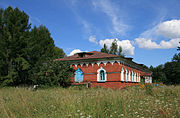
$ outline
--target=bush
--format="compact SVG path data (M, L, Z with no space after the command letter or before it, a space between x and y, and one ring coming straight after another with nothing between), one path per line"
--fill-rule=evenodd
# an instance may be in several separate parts
M69 85L71 81L70 77L73 75L74 69L69 67L71 66L68 63L60 61L50 61L46 63L42 65L42 66L39 72L34 74L34 76L33 83L39 85L51 86L55 86L59 85L63 87L65 87L69 86Z

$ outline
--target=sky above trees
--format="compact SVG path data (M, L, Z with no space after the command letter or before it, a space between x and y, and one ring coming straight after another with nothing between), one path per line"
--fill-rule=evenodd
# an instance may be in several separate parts
M123 53L127 56L133 57L137 63L142 63L148 66L152 65L155 66L159 65L171 60L173 56L177 51L177 46L179 45L180 37L180 0L153 0L149 1L145 0L100 0L52 0L33 0L0 0L0 8L7 8L10 4L13 8L17 7L21 10L23 10L29 15L32 26L38 26L42 24L46 26L49 30L54 41L56 46L61 48L65 51L67 55L72 54L76 52L83 51L91 51L95 50L100 51L105 42L109 48L111 44L116 37L117 41L118 39L117 44L122 47Z

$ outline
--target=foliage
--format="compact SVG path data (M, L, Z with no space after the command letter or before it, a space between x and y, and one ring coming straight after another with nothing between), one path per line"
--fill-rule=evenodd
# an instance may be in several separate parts
M69 84L71 80L70 79L70 78L73 74L74 71L72 67L71 69L69 64L65 62L55 61L48 61L48 62L43 64L39 72L34 74L33 78L34 76L33 82L38 85L45 85L50 86L59 85L65 87L67 87Z
M156 67L150 66L150 71L151 69L152 73L153 82L158 82L158 83L162 82L166 82L167 80L166 76L164 72L164 66L162 65L160 65Z
M111 45L110 50L110 52L108 53L116 55L118 50L116 49L118 49L117 40L115 38Z
M153 72L152 77L154 82L162 82L166 84L180 84L180 53L178 53L174 55L171 62L166 62L164 65L160 65L156 67L152 67L151 65L150 70ZM179 46L177 50L179 50L180 48Z
M34 84L33 77L34 74L40 71L41 67L42 64L48 61L48 59L52 60L56 58L60 58L65 56L64 52L61 48L55 47L54 42L48 29L44 26L34 27L31 30L31 25L29 22L29 16L23 11L21 11L17 8L13 9L12 7L9 7L4 10L0 8L0 86L11 85L30 84Z
M114 40L111 45L109 50L106 44L104 44L104 46L101 50L101 52L108 53L108 54L112 54L124 57L125 56L122 52L122 48L120 45L118 48L117 39L114 39Z
M178 54L175 54L172 60L172 62L169 62L165 63L164 67L164 71L167 78L167 79L166 83L169 84L180 84L180 54L176 55Z
M81 117L90 118L135 118L146 118L150 117L157 118L180 118L179 106L180 86L172 86L152 87L153 95L148 95L145 89L140 89L135 86L133 87L128 87L127 89L119 90L105 89L101 88L91 89L81 89L83 90L74 89L74 87L65 88L61 88L41 89L34 91L24 88L0 88L0 102L1 100L0 114L1 118L15 117L16 118L60 118L58 117L67 118L77 118Z
M108 49L106 44L104 44L104 47L100 50L102 51L100 52L109 53L109 49Z

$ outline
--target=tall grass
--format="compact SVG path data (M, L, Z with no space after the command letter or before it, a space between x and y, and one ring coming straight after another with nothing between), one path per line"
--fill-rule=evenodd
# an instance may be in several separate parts
M152 94L147 94L147 90L137 87L129 87L125 89L121 90L116 90L99 88L85 89L80 90L73 87L67 89L61 88L54 88L50 89L38 90L34 91L23 88L0 88L0 117L3 118L80 118L111 118L109 117L116 118L120 117L129 118L146 118L150 117L157 118L180 118L180 86L174 86L152 87Z

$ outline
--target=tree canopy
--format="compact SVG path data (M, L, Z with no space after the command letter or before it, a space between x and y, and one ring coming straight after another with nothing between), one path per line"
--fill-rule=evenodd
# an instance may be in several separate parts
M122 52L122 48L120 45L118 48L117 39L114 39L114 40L111 45L109 50L106 44L104 44L104 46L101 50L101 52L108 53L108 54L112 54L120 56L123 56L124 58L124 54Z
M31 25L29 21L29 16L23 11L21 11L17 8L13 9L12 7L9 7L5 9L0 9L0 86L9 85L31 84L34 84L34 75L36 75L36 73L40 72L42 67L44 63L47 63L47 61L52 60L56 58L60 58L65 56L65 55L64 51L60 48L59 48L54 45L54 41L49 31L45 26L41 25L38 27L34 26L36 27L31 28Z
M156 67L152 67L151 65L150 70L153 72L152 77L154 82L162 82L166 84L180 84L180 53L178 53L174 55L171 62L167 62L163 65L160 65ZM179 50L179 46L178 49L176 50Z

